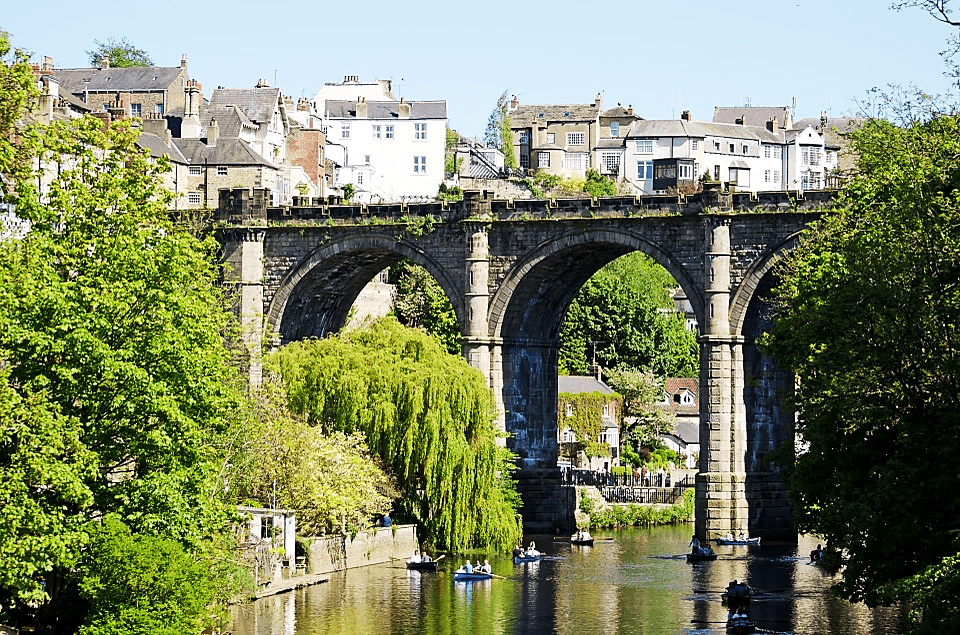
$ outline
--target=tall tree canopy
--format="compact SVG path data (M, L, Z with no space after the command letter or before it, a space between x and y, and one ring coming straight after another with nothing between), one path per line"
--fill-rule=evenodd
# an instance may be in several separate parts
M422 328L436 337L450 354L459 355L463 346L458 322L451 302L441 287L426 269L410 260L403 260L391 266L389 275L390 283L396 286L393 313L401 324L414 328Z
M586 282L568 309L561 330L560 366L569 374L586 375L594 354L594 341L597 362L601 367L648 371L660 377L671 376L689 377L698 375L698 347L694 334L686 329L684 317L673 311L672 293L677 285L669 273L645 254L634 252L609 263Z
M281 349L268 363L285 380L292 408L305 414L309 423L328 433L362 431L369 447L395 475L400 493L401 514L416 520L425 529L425 539L437 548L461 551L475 545L507 550L522 534L517 512L519 497L510 476L512 453L497 444L492 396L482 375L460 357L447 354L432 336L404 327L388 317L365 329L345 332L336 337L294 343Z
M495 107L491 113L484 135L484 140L487 145L498 149L504 154L504 166L508 168L517 168L517 160L513 145L513 138L509 114L508 91L504 91L498 99Z
M140 132L124 122L105 129L100 119L85 118L22 130L15 152L30 154L48 169L38 173L7 175L15 191L9 195L19 217L29 223L22 237L0 241L0 442L0 508L4 517L0 527L0 619L16 621L29 602L38 606L38 619L65 633L83 621L88 605L79 600L79 584L90 571L80 560L91 532L111 513L135 533L169 538L201 560L211 534L224 527L227 517L217 500L214 476L219 435L232 420L242 393L230 350L224 344L231 322L217 285L217 243L200 238L167 217L170 195L159 181L166 162L154 163L135 145ZM3 103L28 103L7 90L20 90L16 82L1 86Z
M108 66L125 68L132 67L146 67L154 65L148 52L137 47L124 38L119 39L110 38L105 42L94 40L95 49L87 51L89 62L94 67Z
M873 604L896 600L911 600L922 615L924 632L947 632L960 621L960 498L954 494L960 487L960 246L960 116L942 115L901 127L882 120L869 120L852 136L859 169L842 193L837 210L809 230L804 241L781 269L780 308L769 347L781 365L794 371L799 379L796 400L800 449L788 473L800 530L822 535L831 548L843 550L846 559L841 590L847 597Z

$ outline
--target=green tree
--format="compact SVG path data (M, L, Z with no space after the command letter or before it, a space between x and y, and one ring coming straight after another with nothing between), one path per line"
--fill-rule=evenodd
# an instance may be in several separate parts
M782 366L797 373L797 430L801 443L795 461L785 458L800 530L822 535L832 549L843 550L845 565L840 590L846 597L872 605L897 600L910 601L921 615L924 632L944 632L956 626L960 604L960 569L951 565L960 555L960 498L952 494L960 487L960 342L960 116L936 115L901 127L882 120L869 120L851 136L859 167L842 192L837 210L812 227L782 269L777 321L766 344Z
M459 551L474 546L508 550L522 535L517 513L519 500L511 474L513 454L497 444L492 395L481 373L467 365L462 357L447 354L432 337L386 318L365 329L348 331L337 337L297 342L284 347L268 363L284 378L292 407L325 433L362 431L368 446L394 474L401 492L399 516L413 519L422 527L424 540L441 549Z
M662 447L661 435L673 432L675 421L673 414L656 405L662 401L664 390L664 379L656 376L647 371L639 371L627 368L607 370L607 383L624 398L624 424L622 428L621 441L625 458L632 464L637 465L647 462L646 455Z
M486 130L484 134L484 140L488 147L498 148L504 155L504 166L513 169L517 168L517 159L513 144L513 136L509 114L508 91L504 91L497 101L496 105L489 118Z
M696 376L698 372L698 348L694 334L685 328L684 317L671 310L674 306L671 295L677 284L666 270L642 253L634 252L609 263L587 281L569 307L561 328L559 361L562 371L577 375L586 375L595 349L597 363L604 368L648 371L658 376Z
M230 460L229 478L230 488L238 502L261 507L270 506L274 500L278 506L296 511L298 532L304 535L343 532L366 526L371 518L388 512L396 493L392 481L370 454L361 435L336 431L325 434L321 428L309 425L303 415L295 413L288 407L286 394L278 377L270 373L255 394L252 402L254 409L250 428L243 434L242 445Z
M593 169L586 170L586 178L582 188L584 192L589 194L594 197L609 196L616 196L617 192L616 183Z
M461 354L462 346L459 324L450 301L441 287L426 269L409 260L403 260L390 267L389 282L397 286L393 312L398 321L403 325L414 328L422 328L435 337L450 354L457 355Z
M8 35L0 30L0 175L5 175L7 179L0 179L0 200L7 200L12 191L8 187L8 182L16 182L24 177L23 171L27 164L27 154L21 144L16 141L21 136L18 132L28 107L38 94L35 77L29 62L29 55L20 49L12 50Z
M154 163L135 145L140 132L124 122L107 128L91 117L24 131L24 138L44 165L54 167L43 177L51 179L41 195L36 176L15 181L17 215L31 224L23 237L0 242L0 349L5 363L3 400L11 407L0 457L0 470L13 478L4 485L9 518L4 540L39 545L31 563L9 567L0 592L4 605L22 607L40 574L50 581L66 577L84 546L84 534L106 514L116 513L134 532L172 538L194 552L207 547L211 533L223 528L226 516L214 494L218 438L235 416L242 392L232 353L224 344L233 324L218 287L217 245L213 237L201 239L168 218L169 195L160 182L165 162ZM48 583L50 601L39 608L38 620L59 623L70 607L82 609L74 587ZM46 448L23 464L23 452L30 447ZM2 556L12 558L17 548L5 543ZM36 499L24 504L26 493Z
M143 49L137 47L124 38L118 39L110 38L105 42L94 40L95 49L86 52L91 66L98 67L106 66L126 68L131 67L148 67L154 65L150 55Z

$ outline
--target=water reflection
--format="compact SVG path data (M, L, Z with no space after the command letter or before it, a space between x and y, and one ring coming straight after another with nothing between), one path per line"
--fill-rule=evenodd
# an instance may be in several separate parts
M499 579L464 583L453 581L454 562L447 564L450 572L410 572L398 564L377 566L332 575L327 583L235 608L235 635L287 635L397 633L453 634L457 633L612 634L677 633L708 634L725 632L726 609L720 604L720 594L733 579L746 581L753 590L752 613L761 632L798 634L823 633L886 635L897 633L900 611L892 609L871 610L831 597L828 590L834 575L807 561L815 541L804 539L797 545L714 546L720 557L715 562L687 563L683 553L690 538L688 526L625 531L598 536L594 547L581 547L538 537L537 541L545 555L538 563L514 565L509 554L489 558Z

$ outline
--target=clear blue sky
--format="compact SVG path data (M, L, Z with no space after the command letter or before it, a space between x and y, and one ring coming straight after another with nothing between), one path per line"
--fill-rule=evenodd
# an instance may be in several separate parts
M324 82L340 82L345 75L359 75L362 80L393 79L397 95L410 100L447 100L450 125L465 135L480 136L498 96L506 89L527 104L591 103L599 91L606 107L632 104L636 113L648 119L676 118L687 108L697 120L711 120L714 106L737 106L749 99L753 106L787 106L796 98L797 118L817 117L823 109L835 117L853 113L870 88L912 83L932 94L949 89L940 55L952 30L919 10L891 11L889 0L810 0L707 2L638 1L615 4L595 4L565 0L550 2L400 2L396 1L330 2L132 2L109 5L58 1L44 3L8 2L0 14L0 28L11 34L14 46L33 52L37 61L49 54L60 68L88 67L86 51L94 48L94 41L121 37L148 51L158 66L177 66L186 52L191 76L202 83L206 97L217 87L253 87L261 77L294 97L314 95Z

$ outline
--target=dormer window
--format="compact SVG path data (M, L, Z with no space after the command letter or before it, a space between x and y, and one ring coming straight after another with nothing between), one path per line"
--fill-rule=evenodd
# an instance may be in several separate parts
M613 139L619 137L619 122L610 122L610 134Z

